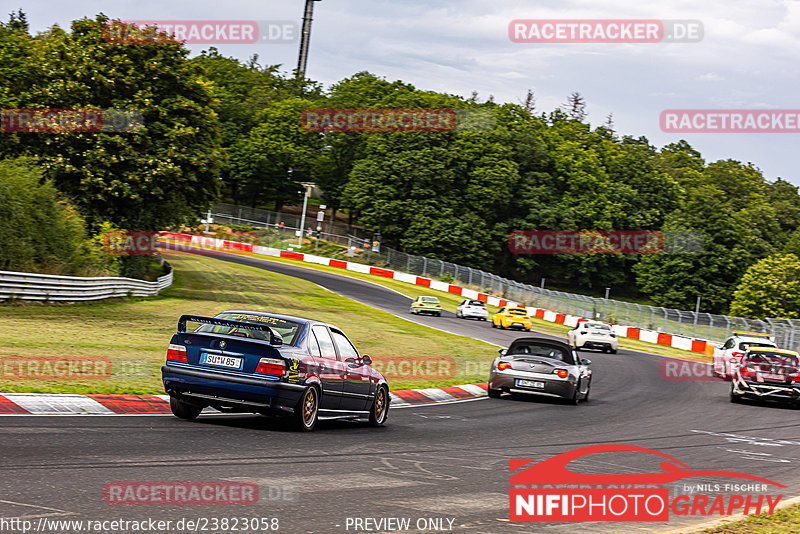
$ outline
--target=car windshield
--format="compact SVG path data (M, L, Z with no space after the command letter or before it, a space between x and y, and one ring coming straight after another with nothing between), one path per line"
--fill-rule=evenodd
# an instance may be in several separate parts
M269 326L272 331L280 335L284 344L293 345L296 337L302 325L296 322L262 315L239 313L221 313L215 317L222 319L262 324ZM225 326L204 324L194 331L236 336L254 339L265 340L269 341L269 336L267 332L259 330L242 327Z
M800 370L798 358L794 355L766 352L750 353L744 363L744 366L765 374L775 374L782 375L797 374Z
M434 297L420 297L420 299L418 299L422 302L433 303L439 303L438 298Z
M571 365L575 363L570 350L552 345L533 343L515 343L509 348L508 355L515 355L536 356L559 360Z

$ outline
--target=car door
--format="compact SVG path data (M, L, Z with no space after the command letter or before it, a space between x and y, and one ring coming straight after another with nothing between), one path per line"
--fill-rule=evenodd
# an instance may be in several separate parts
M727 363L725 357L726 351L734 346L735 341L733 338L729 338L723 345L714 348L713 360L713 366L715 371L720 374L727 374Z
M313 345L315 342L319 356L315 356L319 366L318 372L323 389L323 393L320 403L320 410L336 410L340 408L343 386L347 374L344 362L339 360L333 341L327 327L323 325L313 325L311 331L311 336L309 342L311 346L310 352L314 353Z
M370 367L362 362L360 356L354 346L342 332L332 328L330 331L339 354L340 359L344 362L347 372L342 394L340 409L345 410L362 411L366 410L372 393L372 385L370 381Z

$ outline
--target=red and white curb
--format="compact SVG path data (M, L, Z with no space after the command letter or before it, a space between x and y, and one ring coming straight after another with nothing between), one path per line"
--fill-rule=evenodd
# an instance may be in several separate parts
M0 397L0 415L150 415L171 414L168 395L74 394L8 393L2 393ZM486 383L421 389L401 390L390 393L392 407L401 407L444 403L475 399L487 396Z
M517 305L516 301L504 299L471 289L399 271L331 258L261 246L202 236L169 232L160 232L160 237L178 242L160 241L160 245L167 250L181 250L183 245L198 245L215 249L234 252L248 252L260 255L277 257L333 267L355 272L388 278L473 299L481 300L493 306L502 307L509 305ZM707 340L620 325L611 325L617 335L650 343L703 354L709 354L709 350L713 349L713 344ZM529 314L539 319L573 327L584 318L535 307L527 307Z

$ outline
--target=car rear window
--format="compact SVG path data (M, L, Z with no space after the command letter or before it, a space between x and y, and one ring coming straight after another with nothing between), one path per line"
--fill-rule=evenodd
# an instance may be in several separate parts
M439 303L438 298L434 297L420 297L420 301L422 302Z
M758 371L763 373L780 374L797 374L800 370L800 362L797 357L791 355L766 352L751 352L748 356L744 363L747 367L753 368Z
M509 310L510 315L511 314L518 315L527 315L527 310L520 308L514 308Z
M764 340L757 342L741 342L739 345L739 350L744 351L748 350L751 346L761 346L774 347L775 345L768 341Z
M485 304L483 301L477 300L473 300L468 302L468 305L475 306L485 306Z
M292 345L302 325L299 323L273 317L252 314L232 313L223 313L216 316L218 318L244 322L248 322L262 324L269 326L273 331L281 336L285 344ZM225 326L204 324L195 331L236 336L262 340L269 340L268 332L242 327Z
M509 348L508 355L527 355L536 356L554 359L562 361L567 364L574 365L574 360L572 356L571 351L555 346L533 343L515 343Z
M604 324L596 323L586 323L583 327L588 329L607 330L611 330L611 329L608 325Z

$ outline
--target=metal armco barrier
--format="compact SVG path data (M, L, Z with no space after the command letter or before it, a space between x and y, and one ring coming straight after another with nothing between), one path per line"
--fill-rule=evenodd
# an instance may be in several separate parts
M169 272L153 282L123 277L83 277L51 275L8 271L0 271L0 300L12 299L46 301L87 301L118 297L141 297L154 296L172 284L173 273L171 267Z

